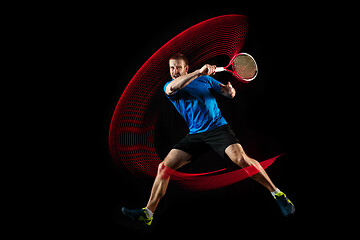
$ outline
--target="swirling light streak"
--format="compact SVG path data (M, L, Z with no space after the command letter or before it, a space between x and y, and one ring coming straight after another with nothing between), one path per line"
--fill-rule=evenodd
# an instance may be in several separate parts
M137 72L131 80L120 98L114 112L111 122L109 132L109 150L115 162L120 165L126 168L135 175L140 176L148 176L155 177L157 172L158 165L161 161L155 150L154 137L156 122L159 110L153 100L156 93L163 90L163 86L169 79L168 60L176 53L180 52L188 56L190 60L189 65L195 69L200 67L209 59L221 55L226 55L230 59L241 50L247 33L248 24L246 16L232 14L217 17L206 20L191 27L180 33L165 44L148 59ZM232 182L225 179L233 178L234 174L240 174L245 169L241 169L234 172L220 174L224 179L220 185L211 185L215 188L221 185L225 182ZM200 185L207 185L202 181L210 181L215 178L218 179L220 175L203 177L193 176ZM187 181L183 181L184 185L188 186ZM209 175L207 172L202 175Z

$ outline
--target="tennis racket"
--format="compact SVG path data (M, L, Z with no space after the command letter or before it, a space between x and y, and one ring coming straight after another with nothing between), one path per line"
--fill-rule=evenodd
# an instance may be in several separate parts
M217 67L215 71L215 72L219 72L226 71L232 73L236 78L245 83L247 83L255 79L258 73L258 70L257 65L254 58L249 54L245 53L239 53L233 57L230 62L226 67ZM233 70L231 70L227 69L231 64Z

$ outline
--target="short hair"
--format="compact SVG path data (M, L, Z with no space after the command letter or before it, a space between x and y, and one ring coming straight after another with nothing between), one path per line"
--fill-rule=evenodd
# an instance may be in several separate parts
M188 65L188 60L184 54L180 53L176 53L176 54L169 59L169 60L172 59L178 60L181 59L185 62L185 66Z

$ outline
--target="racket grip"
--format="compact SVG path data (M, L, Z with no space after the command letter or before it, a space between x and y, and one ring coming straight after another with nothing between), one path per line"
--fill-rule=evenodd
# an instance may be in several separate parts
M225 68L223 67L216 67L215 72L220 72L225 71Z

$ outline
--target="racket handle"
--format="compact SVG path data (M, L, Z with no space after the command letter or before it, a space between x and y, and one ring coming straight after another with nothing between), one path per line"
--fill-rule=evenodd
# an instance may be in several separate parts
M216 67L215 72L219 72L226 71L224 67Z

